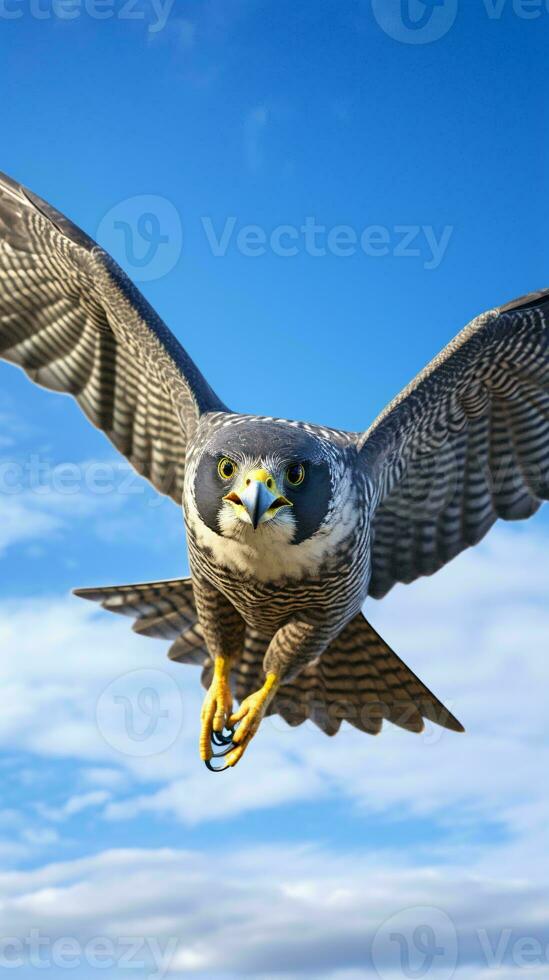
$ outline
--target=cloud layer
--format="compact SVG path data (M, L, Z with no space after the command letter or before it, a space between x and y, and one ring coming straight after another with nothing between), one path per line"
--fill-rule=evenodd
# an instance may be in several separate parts
M14 938L5 952L6 961L28 957L41 937L41 963L62 966L63 941L72 940L71 957L79 956L85 973L100 940L114 967L120 968L132 940L135 959L144 962L139 976L159 977L169 974L185 976L232 977L306 976L327 978L427 976L443 980L455 976L519 977L525 966L547 969L548 923L539 912L541 891L524 881L499 882L481 877L474 871L428 867L413 870L382 862L364 850L337 855L316 847L251 847L228 854L219 840L208 853L182 850L132 850L104 852L88 858L0 876L0 899L4 936Z
M516 978L528 967L531 977L547 973L547 849L545 845L549 809L544 776L549 764L546 716L548 608L547 532L541 520L527 528L497 528L480 548L464 555L432 579L398 590L366 611L378 629L467 726L464 737L431 726L419 737L389 726L374 740L348 727L331 741L310 724L291 731L278 719L268 720L242 765L217 781L197 762L195 741L201 693L197 671L165 661L165 644L133 636L127 622L70 598L0 604L1 683L4 694L0 739L5 754L24 753L55 772L69 761L75 773L47 804L35 794L33 820L7 810L0 814L0 845L13 865L23 857L39 863L35 870L8 872L0 878L0 910L5 934L23 939L39 928L52 941L67 936L78 942L83 976L96 974L83 947L95 937L109 937L113 961L119 968L124 936L144 937L142 975L158 976L163 969L182 976L310 976L346 980L371 974L389 980L407 975L402 964L436 980L450 976ZM177 821L190 827L210 827L208 849L101 852L81 860L39 865L48 853L55 853L68 825L89 816L106 835L133 818ZM364 839L357 849L312 843L305 827L294 826L293 844L269 841L269 829L277 827L277 806L311 804L328 814L342 807L364 823ZM433 843L377 848L368 839L370 820L420 824L434 833ZM224 848L224 823L239 816L243 829L256 812L264 814L265 845Z

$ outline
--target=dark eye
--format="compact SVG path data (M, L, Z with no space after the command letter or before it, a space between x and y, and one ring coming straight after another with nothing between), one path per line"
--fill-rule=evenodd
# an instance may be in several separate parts
M303 481L305 477L305 467L301 464L292 464L287 468L285 476L286 476L286 481L292 486L299 486Z
M234 476L237 470L237 464L227 457L223 457L218 464L218 472L220 477L224 480L229 480Z

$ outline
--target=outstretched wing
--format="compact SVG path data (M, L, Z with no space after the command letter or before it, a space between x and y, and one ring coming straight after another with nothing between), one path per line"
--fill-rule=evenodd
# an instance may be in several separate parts
M464 549L479 542L498 518L514 520L530 517L549 496L549 290L543 290L483 314L466 327L384 411L359 441L360 455L377 503L373 519L373 562L370 594L379 599L397 582L408 583L423 575L432 574Z
M113 259L84 233L41 199L0 173L0 357L21 366L33 381L48 388L73 395L91 422L103 431L132 465L160 491L181 502L186 446L203 412L226 410L182 347Z

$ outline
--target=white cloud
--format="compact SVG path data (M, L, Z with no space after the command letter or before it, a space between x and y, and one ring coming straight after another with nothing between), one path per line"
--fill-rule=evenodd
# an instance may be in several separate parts
M96 727L95 710L101 691L115 678L154 661L167 671L174 668L164 660L163 644L153 641L147 643L130 632L128 620L102 616L94 606L72 597L62 599L10 601L0 604L0 649L11 653L0 660L0 677L4 692L4 709L0 716L0 742L8 751L18 749L52 757L66 757L101 762L106 760L121 761Z
M112 788L123 785L125 778L124 773L119 769L104 767L92 767L81 771L80 775L83 782L95 786L104 786Z
M0 557L11 546L20 542L51 537L62 526L62 522L57 516L29 508L25 503L18 499L0 496Z
M101 540L122 540L138 535L145 546L156 549L177 535L179 541L183 534L181 513L171 502L161 496L122 459L88 460L53 464L35 453L25 460L5 460L0 463L0 556L11 546L23 541L39 541L66 534L77 535L83 523ZM154 514L155 534L143 534L143 514ZM157 533L160 526L163 534Z
M36 435L37 431L36 425L25 420L19 411L15 411L15 406L13 400L8 398L4 395L0 393L0 449L11 447L32 435Z
M113 820L127 819L146 812L172 815L193 826L205 820L221 821L248 811L263 810L282 804L324 798L326 791L319 773L312 769L308 771L300 758L295 759L284 753L280 746L258 743L255 755L247 768L242 766L231 773L232 779L223 786L223 792L213 794L210 776L196 760L195 737L190 744L190 765L182 764L184 776L169 781L157 792L133 796L124 801L112 803L105 808L105 818ZM198 709L195 717L198 722Z
M34 846L41 847L47 846L58 843L60 838L56 831L50 828L44 827L34 828L30 827L23 830L21 834L23 840Z
M337 854L320 848L276 846L227 851L220 839L209 851L137 850L103 852L91 857L0 875L0 907L4 935L27 938L35 928L50 943L62 936L74 938L84 947L90 937L108 937L114 944L114 963L123 951L124 937L141 938L141 955L152 965L180 976L309 976L334 980L369 975L401 980L400 959L403 944L412 969L425 962L425 941L436 951L426 976L450 980L457 965L458 977L515 978L518 958L526 940L538 945L530 966L547 970L548 924L536 913L540 892L526 881L504 881L446 867L401 868L366 851ZM154 949L168 952L155 963ZM47 942L41 959L47 960Z
M42 816L53 821L59 822L82 812L87 809L100 807L110 799L111 795L107 790L96 790L83 794L76 794L68 798L62 806L58 808L52 807L42 804L39 807Z

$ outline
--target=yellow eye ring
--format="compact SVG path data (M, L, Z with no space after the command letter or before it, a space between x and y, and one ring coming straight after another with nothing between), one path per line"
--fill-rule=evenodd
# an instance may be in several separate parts
M218 464L218 473L222 480L226 481L232 478L235 474L237 470L237 465L234 461L227 457L223 457Z
M293 464L288 467L285 474L287 483L292 486L296 487L303 483L305 476L305 469L303 465L299 463L300 464Z

